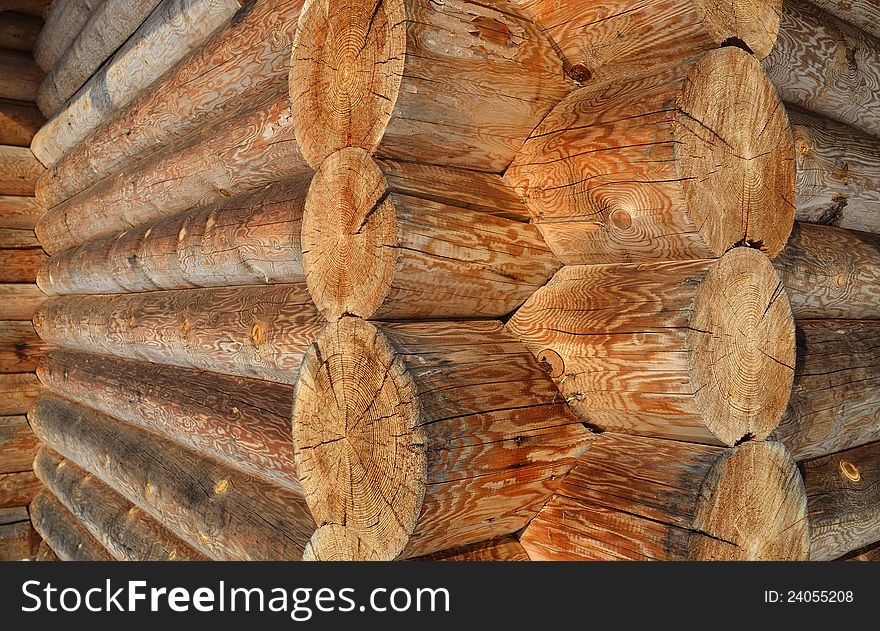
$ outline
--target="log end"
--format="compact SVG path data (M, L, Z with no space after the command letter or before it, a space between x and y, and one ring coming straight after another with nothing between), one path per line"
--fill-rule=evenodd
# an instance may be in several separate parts
M317 529L305 547L303 555L303 561L377 561L382 560L375 549L358 536L356 532L344 526L334 524L325 526Z
M762 253L750 248L735 248L711 265L695 297L688 332L689 365L696 401L708 428L723 444L733 445L745 439L764 439L776 428L785 412L793 385L795 358L795 326L786 293L769 259Z
M327 319L332 321L347 314L369 319L381 307L391 288L397 262L397 231L393 196L389 192L385 177L375 161L361 148L348 148L335 153L322 163L313 180L306 200L302 228L303 263L308 287L316 306Z
M695 4L699 12L703 17L703 24L714 41L720 44L731 44L746 47L753 52L758 59L762 59L770 53L776 41L779 30L782 7L782 0L739 0L735 2L724 3L713 0L696 0Z
M318 524L344 526L366 542L384 560L394 559L402 552L416 526L425 493L427 459L424 449L427 441L420 427L416 387L385 336L372 324L356 318L343 318L328 325L306 352L296 388L292 413L295 462L309 508Z
M780 442L750 442L725 451L712 467L703 482L694 522L695 535L692 541L690 558L702 560L807 560L809 552L809 527L807 517L807 499L803 481L795 461Z
M356 146L371 151L377 147L391 118L403 75L406 46L406 12L403 0L356 0L340 3L329 0L320 0L306 4L301 15L294 43L290 71L290 94L293 106L295 134L303 155L315 170L329 155L347 146Z

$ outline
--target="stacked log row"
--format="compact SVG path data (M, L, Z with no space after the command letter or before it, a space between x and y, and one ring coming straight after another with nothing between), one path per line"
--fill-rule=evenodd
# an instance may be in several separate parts
M41 545L41 539L32 526L27 507L21 506L13 508L0 508L0 561L10 561L32 559L38 554L38 550Z
M44 489L34 499L30 507L30 513L35 529L61 561L110 561L115 559L104 546L88 532L84 526L64 506L54 495Z

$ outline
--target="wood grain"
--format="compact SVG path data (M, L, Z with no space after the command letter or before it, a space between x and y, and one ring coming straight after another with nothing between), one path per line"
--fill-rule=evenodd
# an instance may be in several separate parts
M0 98L26 102L35 102L38 89L44 75L29 53L0 49Z
M876 0L812 0L812 4L869 33L875 37L880 38L880 3Z
M29 53L32 49L43 24L40 18L17 12L3 12L0 22L0 49L14 50Z
M0 227L4 228L23 229L34 229L37 220L44 210L37 202L35 198L24 196L10 196L0 194Z
M23 249L40 247L32 230L21 230L0 228L0 248L5 249Z
M299 560L315 525L302 499L297 495L198 455L158 436L133 427L83 406L42 394L29 417L39 437L58 452L99 478L199 551L219 560Z
M35 374L31 373L18 373L16 374L0 374L0 416L26 414L41 389L40 383Z
M54 66L73 42L101 0L59 0L53 4L46 18L45 24L40 32L33 49L33 54L36 62L44 72L49 72Z
M317 559L342 558L355 553L386 560L420 556L513 533L524 526L541 507L591 437L559 398L557 389L523 346L494 321L387 323L376 325L348 316L328 325L305 355L292 413L296 465L309 507L321 529L311 540L310 555Z
M35 284L22 284L0 284L0 320L30 320L38 307L45 301L46 297Z
M0 195L9 196L32 196L37 179L44 171L42 165L38 162L29 148L24 147L0 145Z
M38 368L38 376L47 389L59 395L84 404L172 440L189 449L220 461L227 465L284 487L295 493L302 493L294 465L290 420L293 392L289 386L208 372L165 367L160 365L115 359L107 356L56 350L48 352Z
M808 512L812 536L810 554L810 560L831 560L877 541L880 531L880 443L874 443L802 463L801 467L808 500Z
M797 363L791 399L787 410L774 436L784 443L798 461L814 458L880 440L880 321L802 320L797 323Z
M15 473L31 470L38 445L37 439L30 427L25 416L0 416L0 473Z
M48 345L37 336L31 321L0 321L0 373L21 373L34 372L39 361Z
M40 542L40 538L33 529L29 520L27 508L23 506L8 508L0 508L0 561L17 561L32 558L36 553Z
M21 250L0 250L0 283L33 283L33 282L42 266L48 258L42 249L38 248Z
M453 548L448 550L417 558L412 560L437 561L529 561L528 554L516 538L511 536L462 547Z
M31 470L5 474L0 474L0 508L5 508L26 505L30 503L32 499L42 486L42 485Z
M54 495L43 489L34 499L30 506L30 515L35 529L56 553L60 560L67 561L110 561L115 559L63 505Z
M41 337L51 344L72 349L187 368L192 368L291 384L296 383L303 354L323 326L323 320L312 303L304 284L261 287L236 287L104 296L66 296L47 301L34 316L34 323Z
M41 541L34 561L45 561L49 562L54 561L59 561L57 555L45 541Z
M0 145L5 145L25 147L29 147L33 136L44 122L44 118L37 108L30 104L0 98Z

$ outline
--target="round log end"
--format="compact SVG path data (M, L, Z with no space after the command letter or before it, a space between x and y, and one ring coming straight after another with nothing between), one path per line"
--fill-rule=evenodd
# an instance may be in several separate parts
M376 550L362 539L352 530L343 526L334 524L321 527L316 530L304 549L302 561L377 561L382 560Z
M732 445L744 439L765 439L780 422L788 403L794 378L795 352L795 326L787 296L770 260L759 251L748 248L735 248L712 264L695 297L688 333L690 354L689 359L692 385L697 403L708 428L723 444Z
M679 169L689 214L706 245L719 256L733 245L745 241L773 258L783 249L793 226L796 177L792 134L786 112L774 87L754 57L735 47L726 47L706 53L690 70L680 101L674 134L679 142Z
M425 437L420 427L415 385L384 335L374 325L359 319L347 317L328 324L306 353L296 389L292 414L295 462L309 507L318 525L343 525L373 547L382 559L393 559L401 553L415 528L424 498L426 473Z
M315 170L332 153L348 146L355 146L371 151L377 147L391 118L403 74L406 45L405 7L403 0L353 0L342 3L329 0L316 0L306 4L301 15L293 47L289 84L294 116L293 120L296 137L304 157Z
M346 314L367 318L373 316L383 303L391 288L397 262L397 232L394 201L388 190L384 174L363 149L349 148L335 153L322 163L313 180L306 200L302 228L303 263L308 287L316 306L327 319L332 321Z
M720 44L727 43L747 47L761 60L772 51L778 35L782 8L782 0L737 0L733 2L723 3L712 0L696 0L696 5L703 18L703 24L714 41Z
M809 552L809 533L806 491L796 463L780 442L750 442L725 451L712 467L702 485L700 502L695 516L694 527L701 534L694 537L691 549L691 558L705 560L807 560Z

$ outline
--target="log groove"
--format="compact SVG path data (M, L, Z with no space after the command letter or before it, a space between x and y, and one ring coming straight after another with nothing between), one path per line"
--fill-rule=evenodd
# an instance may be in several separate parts
M30 506L30 515L35 529L62 561L111 561L115 559L64 506L54 495L43 489L34 499Z

